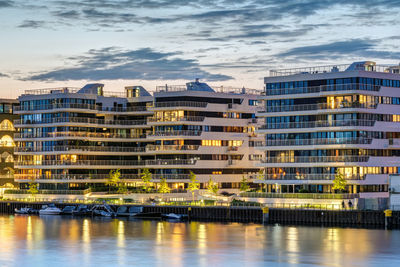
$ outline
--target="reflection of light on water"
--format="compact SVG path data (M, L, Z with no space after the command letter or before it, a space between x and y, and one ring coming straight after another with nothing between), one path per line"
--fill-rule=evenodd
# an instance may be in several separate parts
M85 257L85 263L87 264L91 263L88 261L90 261L89 257L90 257L91 246L90 241L91 241L90 232L90 221L89 219L85 219L83 220L82 229L82 239L83 243L82 248L83 246L83 254Z
M174 224L173 227L173 232L171 240L171 250L172 248L171 254L173 255L171 265L174 266L183 266L182 260L183 248L184 244L183 243L183 232L181 228L183 224Z
M289 227L287 230L287 234L286 239L287 243L286 245L288 253L288 262L294 264L298 264L299 260L298 254L299 252L299 248L298 244L299 240L298 233L298 228L294 227Z
M198 230L198 234L197 238L198 242L198 251L200 255L205 255L207 251L207 242L206 244L207 239L207 235L206 228L205 224L199 224Z
M120 221L122 220L118 221L117 234L117 238L118 256L118 261L119 265L125 265L125 249L124 249L126 245L125 242L125 228L124 221Z
M162 240L163 240L164 226L162 222L158 222L157 225L156 238L156 242L157 244L161 244Z
M29 254L32 254L29 252L32 252L33 248L33 235L32 222L32 218L30 215L27 219L27 231L26 235L27 243L27 249Z

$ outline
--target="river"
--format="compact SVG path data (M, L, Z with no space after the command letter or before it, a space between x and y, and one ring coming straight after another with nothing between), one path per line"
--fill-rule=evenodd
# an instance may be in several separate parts
M287 226L265 226L256 224L192 222L186 223L140 220L125 220L101 218L76 218L61 216L0 215L0 266L131 266L161 266L165 267L196 266L216 267L221 266L352 266L400 266L400 231L389 231L373 229L362 229L327 227Z

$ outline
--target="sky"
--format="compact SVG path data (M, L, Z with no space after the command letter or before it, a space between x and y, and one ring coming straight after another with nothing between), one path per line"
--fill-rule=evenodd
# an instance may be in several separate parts
M381 64L400 64L400 0L252 0L82 0L0 0L0 97L14 98L29 89L61 87L82 87L85 83L96 82L104 83L107 91L123 91L124 86L141 85L153 92L157 85L179 85L198 78L214 86L231 86L263 89L263 77L268 76L270 69L349 63L354 61L371 60Z

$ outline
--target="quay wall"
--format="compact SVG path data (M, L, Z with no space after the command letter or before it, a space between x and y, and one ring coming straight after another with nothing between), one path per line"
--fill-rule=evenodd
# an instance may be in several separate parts
M305 225L347 226L354 227L385 227L385 215L383 211L348 210L325 210L303 209L285 209L269 208L268 213L264 213L260 207L238 207L216 206L207 206L203 207L197 206L163 206L139 205L144 207L144 212L159 212L163 214L171 213L182 214L187 214L191 220L206 221L229 222L259 223L278 224ZM29 206L35 209L40 209L42 205L49 204L44 202L38 203L30 203L7 201L0 201L0 213L5 214L13 214L15 208L19 208ZM392 216L387 218L389 228L400 229L400 211L393 211ZM77 205L79 204L55 203L60 209L68 205ZM109 205L116 211L118 205Z

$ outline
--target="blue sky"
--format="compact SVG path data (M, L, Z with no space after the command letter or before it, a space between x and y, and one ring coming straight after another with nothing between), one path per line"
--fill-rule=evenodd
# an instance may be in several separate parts
M400 0L323 0L288 0L284 1L262 0L237 1L231 0L99 0L75 1L57 0L37 1L0 0L0 97L16 97L26 89L66 86L80 87L88 82L104 82L107 90L120 91L127 85L143 85L151 91L156 85L171 84L182 84L197 77L214 85L259 88L263 87L262 79L270 69L341 63L348 63L358 60L373 60L383 64L398 64L400 60L400 30L398 16L400 9Z

